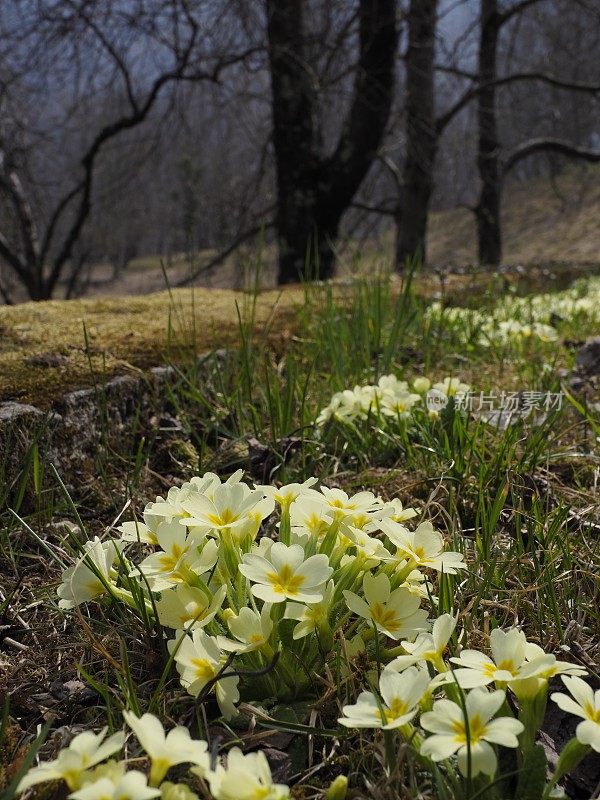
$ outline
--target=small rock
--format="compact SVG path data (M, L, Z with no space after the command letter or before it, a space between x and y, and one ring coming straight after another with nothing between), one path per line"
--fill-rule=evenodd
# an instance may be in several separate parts
M70 363L68 358L62 354L49 352L51 353L43 353L35 355L25 359L25 363L30 366L45 368L54 368L66 365Z

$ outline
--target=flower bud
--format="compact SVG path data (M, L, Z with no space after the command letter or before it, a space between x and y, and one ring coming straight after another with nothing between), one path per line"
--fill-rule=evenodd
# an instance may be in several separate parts
M325 800L345 800L347 794L348 782L347 776L339 775L331 783L325 795Z

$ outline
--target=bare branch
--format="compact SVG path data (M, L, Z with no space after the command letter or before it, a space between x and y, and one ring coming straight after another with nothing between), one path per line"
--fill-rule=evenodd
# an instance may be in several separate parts
M268 220L260 222L238 235L229 246L220 252L208 262L199 267L174 285L177 287L182 287L187 286L202 274L204 274L223 263L225 259L241 246L245 242L262 232L274 228L275 222L272 218ZM265 214L273 211L275 207L271 207L264 212Z
M553 152L594 163L600 162L600 151L588 149L559 139L551 138L535 138L524 143L511 152L505 160L503 166L503 173L504 177L511 170L521 161L531 155L543 152Z
M487 89L527 81L538 81L563 90L581 92L595 96L600 94L600 84L566 80L544 72L533 71L531 72L522 72L500 77L493 80L483 82L469 89L444 113L436 120L436 131L440 135L454 117L468 104L481 93Z

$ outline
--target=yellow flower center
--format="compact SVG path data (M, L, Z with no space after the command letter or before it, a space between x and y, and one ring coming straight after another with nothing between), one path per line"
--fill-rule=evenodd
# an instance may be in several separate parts
M180 621L184 624L187 622L192 620L199 621L203 620L206 616L207 608L199 607L201 606L197 605L195 607L185 610L184 613L179 616Z
M193 658L192 663L195 669L196 678L207 682L213 678L216 674L215 670L211 662L206 659L198 658Z
M593 704L589 702L586 702L583 708L586 715L586 718L596 723L600 724L600 707L595 708Z
M174 568L184 551L185 550L178 545L173 545L168 553L161 554L160 559L161 571L166 572L171 572Z
M264 640L264 635L255 633L250 636L249 641L250 643L257 644L262 643Z
M483 724L479 715L475 714L469 721L470 746L478 743L484 736L487 730L486 726ZM467 742L466 727L463 721L456 721L451 724L455 732L455 742L465 746Z
M278 594L293 596L297 595L301 587L305 581L304 575L295 575L289 565L285 564L278 573L274 572L267 575L274 591Z
M400 629L402 624L401 620L397 618L395 610L386 608L384 604L377 602L370 607L371 615L373 621L390 631L395 632Z
M218 526L226 526L238 520L239 516L234 513L230 508L224 508L220 514L208 514L207 516L209 520L213 525Z
M512 659L503 659L498 665L498 669L507 671L511 673L515 678L518 674L518 670L515 665Z

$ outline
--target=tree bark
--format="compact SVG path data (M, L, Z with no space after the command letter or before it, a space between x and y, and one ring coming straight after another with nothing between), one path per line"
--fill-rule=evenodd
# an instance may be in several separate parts
M397 229L396 254L396 269L401 271L408 260L426 257L426 232L429 203L433 186L433 170L437 147L434 86L435 35L438 0L411 0L408 19L409 39L406 61L406 120L407 142Z
M495 112L496 96L496 85L493 83L496 77L497 45L502 19L498 9L497 0L481 0L481 13L478 78L481 88L478 94L478 166L481 183L481 189L475 212L476 217L479 263L483 265L499 266L502 256L501 222L500 218L501 202L501 177L499 165L500 146Z
M327 158L322 155L317 92L307 55L305 21L305 3L301 0L266 0L272 89L273 135L277 176L277 223L279 254L278 281L282 284L307 279L332 277L335 263L335 245L341 220L373 161L384 133L392 105L397 41L396 0L359 0L359 58L350 110L342 125L338 143L333 154Z

